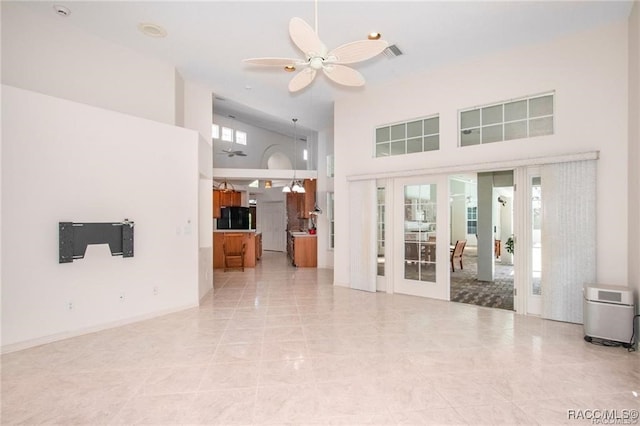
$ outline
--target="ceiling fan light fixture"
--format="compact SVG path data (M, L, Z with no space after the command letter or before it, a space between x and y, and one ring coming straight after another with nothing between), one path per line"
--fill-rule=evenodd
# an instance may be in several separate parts
M296 70L296 67L293 65L287 65L283 67L286 72L292 72Z
M300 181L296 180L292 183L291 190L292 192L297 193L305 193L306 191L304 187L301 183Z
M235 191L235 189L232 184L225 179L217 185L216 184L215 189L224 192L231 192Z
M288 193L292 192L290 187L287 185L285 185L282 190L283 193Z
M367 37L368 40L379 40L382 36L382 34L378 32L370 32Z

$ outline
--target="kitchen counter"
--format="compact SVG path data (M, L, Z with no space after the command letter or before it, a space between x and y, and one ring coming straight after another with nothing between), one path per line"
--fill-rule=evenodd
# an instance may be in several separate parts
M314 234L309 234L308 232L296 231L289 231L292 236L295 237L315 237L318 235Z
M214 229L213 232L216 233L256 233L256 229L249 229L251 230L245 229Z

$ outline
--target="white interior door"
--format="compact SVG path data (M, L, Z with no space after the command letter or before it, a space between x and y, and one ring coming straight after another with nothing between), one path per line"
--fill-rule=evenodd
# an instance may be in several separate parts
M263 250L277 251L284 252L286 247L285 218L285 206L283 201L271 201L267 202L260 202L257 208L257 216L258 228L262 234L262 242Z
M394 182L394 215L396 219L394 225L394 292L446 300L450 300L449 275L450 254L449 227L449 193L447 177L443 175L398 179Z

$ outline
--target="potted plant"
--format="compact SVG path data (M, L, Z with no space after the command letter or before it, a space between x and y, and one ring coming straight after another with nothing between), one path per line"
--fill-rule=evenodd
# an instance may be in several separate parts
M514 254L514 239L512 234L506 241L505 243L505 247L506 251L510 254Z

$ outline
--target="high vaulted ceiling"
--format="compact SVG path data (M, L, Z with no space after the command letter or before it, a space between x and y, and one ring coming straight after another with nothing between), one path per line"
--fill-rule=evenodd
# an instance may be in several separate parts
M383 85L445 64L527 44L542 42L628 17L633 1L465 1L318 1L318 32L321 40L331 49L348 42L364 39L371 30L381 32L385 40L399 48L404 55L390 58L383 55L352 66L364 75L367 84L362 88L340 87L321 75L305 90L295 94L288 93L287 86L293 75L278 68L267 69L245 64L242 59L257 57L304 57L291 40L287 30L291 17L300 17L314 27L314 1L125 1L85 2L58 0L19 3L38 13L173 64L184 77L210 87L218 99L215 103L216 112L235 115L241 121L260 121L265 126L290 128L291 117L298 117L301 129L322 129L331 124L334 101L341 97L355 96L377 85ZM152 38L144 35L137 29L140 23L155 23L167 31L166 38ZM64 19L53 12L54 3L70 8L71 14ZM585 54L589 54L589 46L585 46Z

